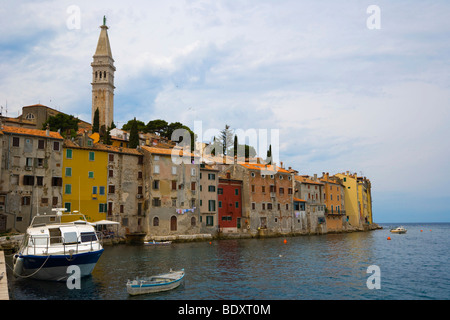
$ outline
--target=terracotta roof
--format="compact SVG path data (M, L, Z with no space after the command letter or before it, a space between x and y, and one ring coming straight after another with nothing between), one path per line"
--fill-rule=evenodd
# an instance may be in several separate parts
M332 180L320 179L319 180L325 183L330 183L338 185L340 185L340 183L336 181Z
M299 198L293 197L293 201L300 202L305 202L307 201Z
M57 132L49 131L49 136L47 136L46 130L31 129L27 128L19 127L3 126L2 131L5 132L14 134L35 136L46 137L56 139L61 139L62 141L63 137Z
M70 140L65 138L64 143L64 148L82 149L89 150L103 151L107 152L122 153L137 155L142 155L142 153L135 149L106 145L100 143L96 143L91 146L92 147L85 146L87 147L82 147Z
M296 174L295 179L296 180L302 183L308 184L323 185L323 183L312 180L303 176L297 176Z
M286 173L290 174L290 172L280 167L273 165L269 165L254 163L240 163L240 165L241 165L248 169L257 170L265 170L269 171L282 173Z
M180 155L180 152L183 156L183 149L181 148L177 148L179 150L172 150L176 148L166 148L155 147L145 146L141 146L142 149L147 151L153 154L166 155L171 156L173 151L175 155ZM189 152L188 156L193 156L195 155Z

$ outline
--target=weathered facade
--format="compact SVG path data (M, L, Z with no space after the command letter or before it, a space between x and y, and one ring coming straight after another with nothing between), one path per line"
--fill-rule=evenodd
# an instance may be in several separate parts
M218 184L219 178L218 176L219 170L215 169L211 166L204 164L200 164L200 184L199 189L200 195L199 199L200 215L200 220L202 227L202 233L209 233L214 236L217 235L219 218L218 217Z
M344 220L345 212L345 205L344 186L340 184L337 179L331 179L328 173L323 173L323 176L319 180L324 184L323 189L323 196L325 207L325 211L326 223L328 232L338 232L343 230L345 224Z
M306 201L306 221L307 225L306 228L309 233L326 233L327 231L325 216L325 206L323 200L323 188L324 184L318 181L316 175L311 178L309 176L295 175L295 197Z
M7 215L5 229L14 229L20 232L24 232L36 214L51 213L51 209L62 205L62 161L63 139L59 133L42 130L5 126L1 126L2 135L1 156L0 209L0 214Z
M225 172L229 172L232 179L243 180L242 193L243 209L242 213L243 225L243 232L247 232L252 235L260 236L291 233L293 229L293 175L288 171L284 169L273 165L244 163L240 164L232 164Z
M199 164L193 164L189 161L183 162L177 164L172 161L172 149L168 149L144 146L140 148L144 154L144 178L145 184L144 199L150 203L145 212L148 228L147 233L149 237L159 236L186 235L199 234L201 230L199 200L200 170Z

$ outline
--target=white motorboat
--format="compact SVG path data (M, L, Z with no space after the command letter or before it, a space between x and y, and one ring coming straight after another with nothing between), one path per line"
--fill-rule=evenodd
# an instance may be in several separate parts
M127 285L127 292L131 295L135 295L151 293L165 291L174 289L178 287L182 282L184 278L185 274L184 269L178 271L174 271L170 270L169 273L162 274L133 280L132 281L128 280Z
M101 234L96 233L95 229L85 218L81 213L62 214L67 210L64 208L51 209L57 213L53 215L48 215L44 214L35 216L27 230L22 243L17 254L14 255L14 273L15 277L31 278L43 280L64 281L74 272L68 272L68 267L75 265L79 267L79 276L82 277L91 274L91 273L104 250L101 243Z
M402 226L395 228L390 230L391 233L395 233L402 234L406 233L408 231Z

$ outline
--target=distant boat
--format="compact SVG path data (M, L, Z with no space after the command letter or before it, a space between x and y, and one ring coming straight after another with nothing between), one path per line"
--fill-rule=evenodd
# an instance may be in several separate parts
M132 281L128 280L127 285L127 292L131 295L135 295L151 293L166 291L174 289L178 287L182 282L184 278L185 274L184 269L178 271L174 271L170 270L169 273L162 274L138 279Z
M391 229L390 232L393 233L403 234L407 232L407 230L403 227L401 226L394 229Z
M169 245L173 242L171 241L156 241L152 240L154 241L146 241L145 240L144 245Z

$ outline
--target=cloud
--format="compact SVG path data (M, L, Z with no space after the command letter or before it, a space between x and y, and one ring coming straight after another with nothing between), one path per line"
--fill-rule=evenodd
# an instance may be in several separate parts
M368 30L366 24L368 3L357 1L218 1L137 1L132 3L106 1L34 1L6 2L0 9L0 67L4 76L0 79L0 104L4 106L8 99L8 115L15 116L22 106L39 102L91 121L91 64L102 18L106 14L115 66L115 122L120 126L134 116L145 122L159 118L172 122L179 121L192 127L195 120L202 120L204 128L223 128L225 124L244 129L280 128L280 154L285 164L306 173L336 172L350 170L361 172L373 181L375 195L382 189L377 205L390 204L385 192L408 192L408 197L437 195L448 197L444 183L449 179L448 150L449 92L450 22L448 18L450 7L447 1L378 1L381 11L381 30ZM67 7L77 5L81 14L81 29L67 29Z

